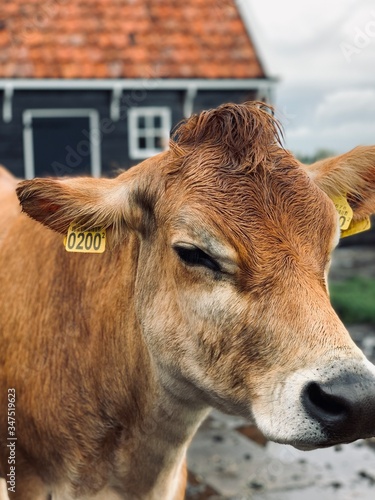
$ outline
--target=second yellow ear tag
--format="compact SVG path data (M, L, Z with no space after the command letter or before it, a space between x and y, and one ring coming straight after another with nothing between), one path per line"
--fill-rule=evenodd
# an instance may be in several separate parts
M336 196L331 198L339 215L340 227L341 231L344 231L348 229L352 220L353 216L353 211L350 206L345 196Z
M69 227L67 235L64 240L65 251L79 253L102 253L105 251L106 237L106 231L102 228L95 228L89 231L81 231L79 227L78 228L74 222Z
M352 221L348 229L346 230L342 230L341 233L341 237L345 237L369 230L371 227L371 222L369 217L356 221Z
M347 237L367 230L371 228L371 222L369 217L365 217L364 219L353 221L353 211L348 202L345 196L336 196L331 198L339 215L339 219L341 232L341 237Z

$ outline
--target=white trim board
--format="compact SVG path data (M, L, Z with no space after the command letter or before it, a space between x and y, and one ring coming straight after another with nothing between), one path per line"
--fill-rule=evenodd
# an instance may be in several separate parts
M46 90L62 89L83 90L93 90L134 89L141 87L145 90L185 90L191 87L201 90L231 90L246 89L250 90L255 89L274 87L278 80L275 78L233 79L164 79L160 78L126 79L23 79L0 79L0 88L11 87L15 90L35 89Z

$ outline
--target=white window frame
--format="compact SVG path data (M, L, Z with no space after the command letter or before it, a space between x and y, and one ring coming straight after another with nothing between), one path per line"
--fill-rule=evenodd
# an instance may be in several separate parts
M64 118L69 117L74 118L89 117L89 136L91 160L91 175L98 178L101 174L101 168L100 135L99 112L95 109L71 108L73 109L28 109L23 112L23 123L24 127L23 132L24 156L25 174L25 179L31 179L35 177L34 153L33 138L33 118Z
M171 125L171 110L167 107L137 107L128 110L128 128L129 150L129 157L132 159L145 159L168 149ZM145 148L140 148L138 141L140 137L145 137L147 141L151 142L157 137L161 137L164 143L164 147L158 148L148 146ZM156 116L161 117L161 127L156 129L153 125L149 126ZM138 126L138 117L145 117L146 125L144 129L140 129Z

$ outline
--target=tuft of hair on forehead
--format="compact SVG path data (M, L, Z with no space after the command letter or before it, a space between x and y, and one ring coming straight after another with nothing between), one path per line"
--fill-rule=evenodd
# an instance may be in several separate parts
M207 147L221 152L221 162L235 166L239 166L245 163L254 167L268 159L278 150L282 147L282 127L273 115L273 108L258 101L253 101L240 104L230 103L193 115L188 119L179 124L172 136L171 149L178 157L191 150Z

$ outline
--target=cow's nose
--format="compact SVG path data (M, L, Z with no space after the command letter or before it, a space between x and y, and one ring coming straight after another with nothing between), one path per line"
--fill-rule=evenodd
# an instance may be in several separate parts
M303 405L309 416L320 423L323 431L327 435L328 444L339 442L352 441L361 438L375 436L375 378L368 375L364 376L354 373L350 373L338 377L326 382L310 382L304 387L302 397Z

